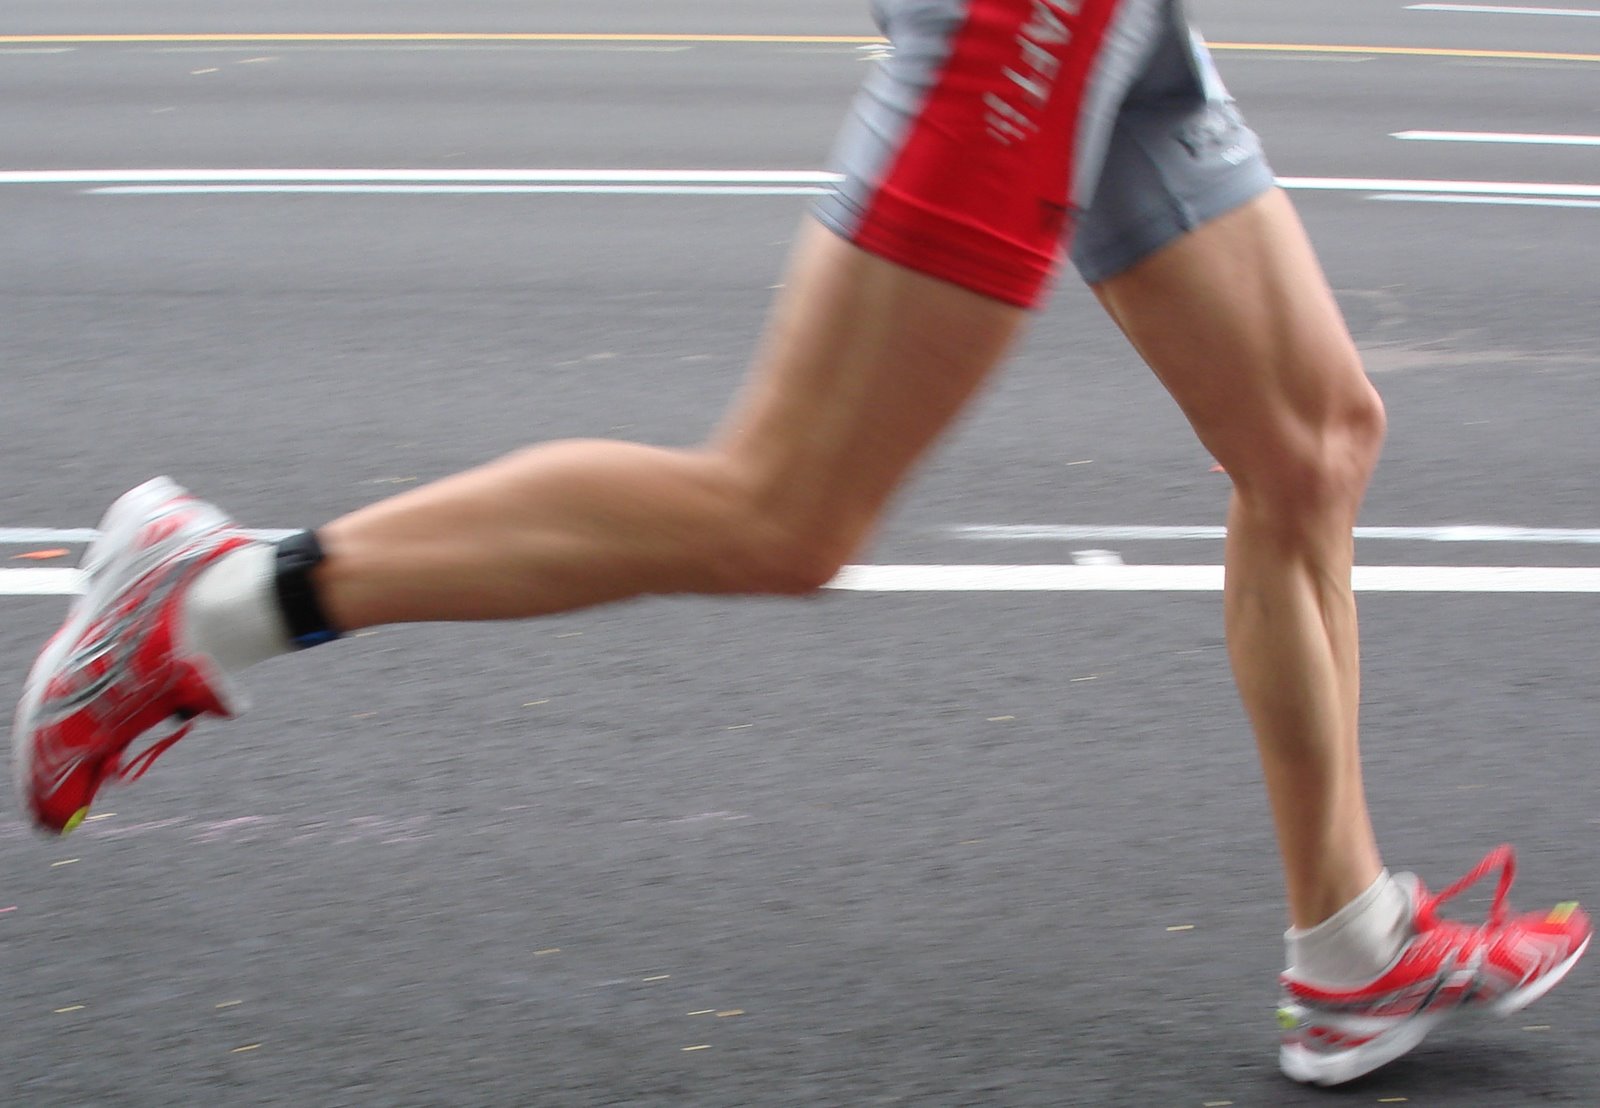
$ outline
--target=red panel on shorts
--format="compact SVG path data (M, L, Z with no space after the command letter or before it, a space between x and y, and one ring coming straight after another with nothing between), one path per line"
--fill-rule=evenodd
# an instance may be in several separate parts
M1032 307L1039 301L1063 249L1081 104L1103 40L1119 0L970 0L967 17L945 66L854 236L854 242L876 255L1019 306Z

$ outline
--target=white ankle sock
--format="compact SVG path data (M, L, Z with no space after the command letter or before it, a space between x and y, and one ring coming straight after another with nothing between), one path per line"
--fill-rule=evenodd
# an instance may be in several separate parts
M182 610L185 640L189 645L212 658L223 671L230 676L265 659L290 652L293 648L279 608L275 586L276 548L270 544L256 543L233 551L202 571L184 597Z
M1375 883L1328 919L1308 929L1290 929L1285 933L1288 965L1298 977L1330 987L1361 985L1381 974L1393 962L1412 935L1412 896L1405 884L1383 869Z

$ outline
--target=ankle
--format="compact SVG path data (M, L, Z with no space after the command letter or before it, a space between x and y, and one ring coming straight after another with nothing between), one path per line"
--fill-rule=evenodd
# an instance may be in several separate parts
M1362 984L1381 974L1395 959L1412 936L1413 896L1406 882L1383 870L1372 884L1323 921L1310 928L1292 928L1285 934L1288 966L1299 977L1329 986Z

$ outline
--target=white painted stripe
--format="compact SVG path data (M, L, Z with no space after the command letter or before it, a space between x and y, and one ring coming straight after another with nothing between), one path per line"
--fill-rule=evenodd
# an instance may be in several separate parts
M661 189L702 186L786 189L805 188L825 189L842 179L834 173L806 170L770 170L386 169L137 169L0 171L0 185L75 185L117 187L133 186L224 185L234 186L393 185L551 186L551 191L571 191L586 187L621 186ZM1279 177L1281 187L1298 190L1600 198L1600 185L1538 182L1420 180L1373 178Z
M1223 540L1225 527L1206 525L984 525L959 525L949 529L956 536L978 540L1079 542ZM1356 539L1418 542L1553 545L1600 545L1600 529L1538 528L1507 525L1449 524L1433 526L1363 526L1355 528ZM58 528L0 527L0 545L76 545L91 542L100 532L90 528ZM275 542L298 532L293 529L253 529L246 532L259 540Z
M110 186L83 190L92 194L117 195L318 194L502 195L509 194L725 196L793 196L826 195L831 189L817 186L569 185L331 185L270 184L266 185L172 185Z
M1081 542L1204 540L1222 540L1227 532L1220 526L1036 525L965 525L950 529L957 536L979 540L1027 541L1035 540ZM1482 543L1600 545L1600 529L1535 528L1495 525L1442 525L1427 527L1393 526L1363 526L1355 528L1356 539L1446 543Z
M1594 200L1501 196L1470 196L1427 194L1391 194L1375 194L1369 198L1377 201L1511 206L1589 209L1600 208L1600 199Z
M1497 182L1350 178L1278 178L1278 185L1288 189L1468 195L1514 195L1600 198L1600 185L1523 182Z
M836 173L803 170L453 169L379 168L351 169L298 168L294 169L137 169L0 171L0 184L97 184L338 183L575 184L829 185L841 179Z
M98 537L99 531L92 529L9 528L0 528L0 544L68 544L87 543Z
M71 545L88 543L99 537L100 531L89 528L54 528L0 527L0 545L63 544ZM245 533L263 541L275 542L296 533L295 529L254 529Z
M1406 141L1544 145L1600 146L1600 136L1589 135L1447 131L1411 130L1391 133L1391 137Z
M1205 525L1166 527L1159 525L1091 524L965 524L949 529L952 534L976 540L1025 541L1060 541L1064 543L1135 543L1142 541L1220 540L1228 535L1226 528ZM1357 540L1390 540L1405 543L1505 543L1549 546L1600 546L1600 528L1564 527L1515 527L1499 524L1441 524L1436 527L1355 527ZM100 533L92 527L0 527L0 546L72 546L93 541ZM270 544L294 534L294 528L258 528L245 533Z
M70 569L0 569L0 595L13 596L63 595L78 593L78 571Z
M859 565L847 567L828 587L835 590L865 592L1216 592L1222 589L1224 569L1219 565L945 565ZM1600 567L1453 566L1357 566L1353 574L1353 586L1360 592L1417 593L1518 593L1573 594L1600 593ZM0 569L0 596L68 595L79 591L78 571L66 569Z
M1600 10L1558 8L1546 7L1503 6L1472 4L1425 3L1409 5L1406 10L1452 13L1525 15L1536 16L1555 16L1600 17Z
M1223 588L1223 567L1218 565L877 565L847 567L829 588L870 592L1021 592L1050 591L1135 592L1167 591L1216 592ZM1407 566L1357 566L1353 574L1353 588L1361 592L1424 593L1600 593L1600 568Z
M1223 580L1223 566L1213 565L1158 566L1037 564L1033 565L850 565L827 587L838 590L873 592L938 592L961 591L990 592L1041 591L1220 591Z
M484 195L531 194L580 196L584 195L785 197L826 195L831 188L818 186L579 185L349 185L181 185L109 186L83 190L90 195L147 195L241 194ZM1600 200L1503 196L1464 190L1459 193L1446 194L1422 192L1374 194L1372 199L1443 203L1467 203L1576 208L1594 207ZM1346 191L1366 191L1367 181L1348 185L1280 183L1286 188L1335 189ZM1537 190L1574 188L1600 199L1600 187L1534 185ZM1404 186L1411 183L1386 181L1371 183ZM1421 184L1454 184L1450 182L1415 182Z

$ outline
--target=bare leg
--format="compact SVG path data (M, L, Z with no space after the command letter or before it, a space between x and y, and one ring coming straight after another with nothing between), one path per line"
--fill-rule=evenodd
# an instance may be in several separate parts
M489 619L534 616L650 593L803 592L822 586L859 545L903 476L1001 358L1026 313L868 255L807 220L747 388L708 445L694 450L669 450L615 442L568 441L543 445L363 509L318 529L328 558L318 569L318 595L334 624L346 630L399 621Z
M1369 886L1382 868L1363 792L1357 737L1359 674L1356 611L1350 585L1355 517L1384 434L1383 412L1293 209L1282 192L1274 191L1200 229L1096 290L1101 300L1186 413L1201 439L1234 481L1226 550L1225 622L1236 680L1255 731L1282 852L1292 923L1307 928L1326 918Z

